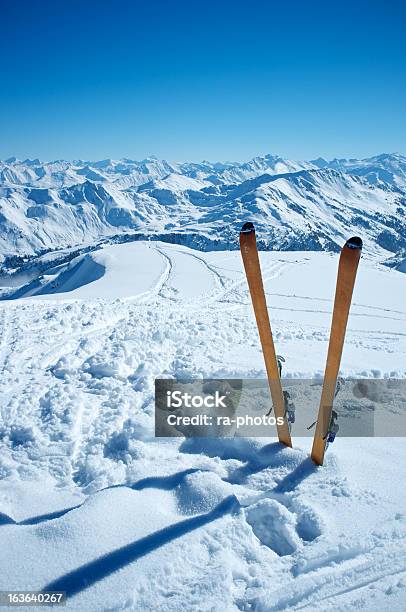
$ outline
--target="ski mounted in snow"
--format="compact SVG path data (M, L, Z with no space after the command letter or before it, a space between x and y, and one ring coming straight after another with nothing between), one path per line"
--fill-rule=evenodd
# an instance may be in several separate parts
M333 402L340 386L339 371L350 307L362 246L362 238L354 237L347 241L341 251L339 263L335 297L326 365L318 418L308 429L316 425L311 456L316 465L323 465L325 451L329 444L333 442L338 431L337 412L333 410ZM282 390L281 381L281 374L283 358L276 354L273 339L265 297L256 242L254 225L249 222L244 224L240 233L240 247L258 329L262 347L275 416L284 416L283 426L277 425L279 441L288 446L292 446L290 432L291 426L295 419L295 408L288 392Z
M285 399L282 389L280 377L280 369L281 363L276 354L269 318L264 290L256 241L254 225L249 222L244 224L240 233L240 248L254 311L263 352L275 417L283 417L284 421L282 426L277 423L277 429L279 441L287 446L291 447L292 445L289 427L286 417Z
M311 456L316 465L322 465L327 444L333 441L337 431L336 414L333 410L333 403L336 392L337 383L347 324L353 291L362 248L362 240L358 237L353 237L347 241L341 251L338 270L336 289L327 357L322 391Z

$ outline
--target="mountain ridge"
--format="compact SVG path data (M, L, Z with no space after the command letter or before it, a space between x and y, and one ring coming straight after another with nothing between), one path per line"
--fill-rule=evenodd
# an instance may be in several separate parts
M174 241L203 250L237 248L238 229L247 218L256 224L261 248L277 250L337 250L349 232L363 235L367 253L378 256L383 261L406 248L406 157L398 153L392 154L383 153L370 158L299 161L287 160L277 155L258 156L246 162L197 162L172 163L153 157L138 161L128 159L91 161L87 160L42 162L38 159L20 161L14 157L0 163L0 256L34 255L45 250L77 246L122 235L124 239L156 239Z

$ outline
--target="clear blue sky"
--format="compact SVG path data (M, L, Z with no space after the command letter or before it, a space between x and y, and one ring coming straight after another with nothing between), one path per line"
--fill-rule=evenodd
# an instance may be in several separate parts
M172 160L240 160L270 152L293 158L366 156L381 152L406 151L406 106L405 31L406 3L402 0L303 1L227 0L208 1L135 0L0 0L1 37L0 106L0 157L81 158L130 157L139 160L151 154Z

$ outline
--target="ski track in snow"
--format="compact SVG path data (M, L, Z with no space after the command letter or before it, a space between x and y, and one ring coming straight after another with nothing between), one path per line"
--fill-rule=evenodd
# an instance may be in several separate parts
M161 269L137 295L112 299L97 298L97 280L93 299L63 293L0 303L0 449L0 528L5 545L0 553L0 589L60 587L70 595L66 609L201 610L223 610L349 610L404 609L406 602L406 532L403 491L398 500L387 492L385 465L374 459L374 476L365 487L362 472L373 442L378 457L385 452L385 441L362 439L351 452L360 474L345 471L344 441L337 440L323 469L316 469L308 458L308 441L295 441L296 449L284 449L270 440L156 440L153 435L154 381L155 376L264 376L264 368L248 291L237 253L202 254L170 245L147 243L148 250L160 257ZM277 350L287 358L288 373L293 376L320 375L324 366L332 303L330 280L337 263L329 258L320 280L310 283L306 276L310 267L325 261L322 254L261 254L264 281ZM405 313L398 302L367 304L370 294L360 292L354 300L343 361L349 374L406 376ZM28 504L13 502L35 483L43 483ZM393 287L393 298L405 277L388 271ZM9 569L5 550L15 550L13 567ZM395 455L403 440L393 440ZM404 467L399 466L398 478L405 478ZM373 281L373 267L364 266ZM35 559L49 559L49 563L35 563Z

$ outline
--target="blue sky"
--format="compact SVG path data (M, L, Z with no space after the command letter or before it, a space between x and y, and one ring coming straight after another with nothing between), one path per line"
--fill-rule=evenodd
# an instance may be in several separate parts
M171 160L241 160L270 152L293 158L363 156L392 151L406 152L406 83L404 30L406 5L402 0L312 1L219 0L215 1L127 0L52 0L0 0L1 19L0 138L0 157L80 158L91 159L130 157L138 160L152 154Z

